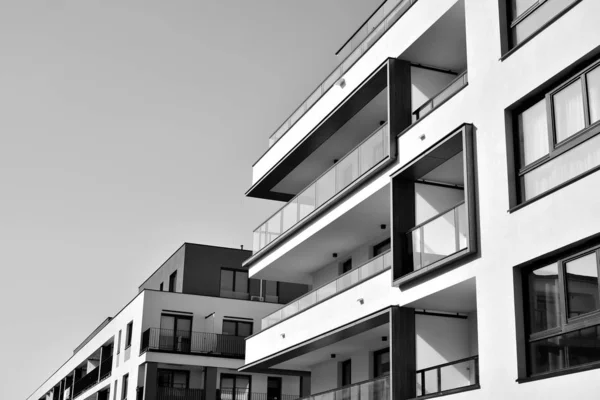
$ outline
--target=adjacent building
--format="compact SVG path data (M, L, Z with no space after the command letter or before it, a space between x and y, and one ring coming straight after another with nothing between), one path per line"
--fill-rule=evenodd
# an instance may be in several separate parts
M282 201L282 207L254 230L254 254L243 263L251 278L310 285L311 291L264 316L256 333L246 338L245 363L240 372L291 370L310 375L310 400L401 400L448 395L455 399L593 399L600 393L600 198L600 25L600 0L386 0L338 51L340 62L270 137L268 150L252 166L252 184L246 196Z
M283 370L261 373L240 373L236 370L242 366L245 354L244 338L256 332L261 318L308 291L306 285L248 278L248 272L240 266L251 251L185 243L139 287L139 293L113 317L108 318L73 351L73 355L27 399L34 400L252 400L294 400L307 392L310 382L306 374Z

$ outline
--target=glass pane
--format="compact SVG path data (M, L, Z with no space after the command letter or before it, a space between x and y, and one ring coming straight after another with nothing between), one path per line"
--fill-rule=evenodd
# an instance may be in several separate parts
M525 175L523 180L525 201L530 199L567 181L600 165L600 134L594 137L566 152L551 161L546 163L530 172Z
M423 254L423 266L426 266L456 252L455 219L454 210L448 212L423 226L424 253Z
M519 115L518 120L519 130L521 138L524 166L529 164L534 161L549 153L548 128L546 108L545 100L542 100Z
M234 271L228 270L221 270L221 278L220 287L222 291L233 291L233 281Z
M538 2L538 0L512 0L513 6L513 10L512 17L513 15L513 20L527 10L534 4Z
M250 336L252 333L252 325L251 323L247 323L241 322L242 323L238 323L238 329L237 336L244 337Z
M254 252L255 252L261 248L260 243L260 234L259 230L255 230L253 233L253 246Z
M578 0L552 0L547 1L513 28L513 45L516 45L528 37L539 29L547 22L567 7Z
M530 343L530 367L533 374L551 372L570 367L574 367L600 361L600 326L594 326L563 335L537 341Z
M467 248L468 240L468 220L466 210L466 205L462 204L457 208L458 224L459 246L459 250Z
M558 276L558 268L556 264L552 264L535 270L528 275L530 332L534 333L547 330L558 326L560 321L559 293Z
M358 49L356 49L346 58L341 67L345 73L346 72L347 72L362 55L362 51L359 47Z
M361 175L368 171L380 161L384 158L384 139L383 130L371 137L361 145L360 150L360 173Z
M422 267L421 256L421 239L422 241L421 227L411 232L411 237L413 257L413 266L414 270L418 270Z
M175 318L172 316L168 316L162 315L161 318L160 327L162 331L162 329L169 330L174 330L175 328Z
M587 75L588 96L590 111L589 109L591 122L592 124L600 120L600 67L597 67L589 73Z
M332 197L335 193L335 188L336 168L333 168L320 178L316 183L316 189L317 201L316 206L319 207Z
M457 79L436 96L434 97L432 107L437 107L457 92L463 87L464 87L465 83L464 79Z
M321 301L335 294L337 286L335 281L334 281L320 288L316 291L317 293L317 301Z
M223 321L222 332L222 334L227 335L236 335L236 323L233 321Z
M273 216L267 223L267 244L271 242L278 237L281 233L281 222L282 214L279 212Z
M306 189L303 193L298 196L299 220L303 219L305 217L311 213L315 208L315 185L312 185Z
M316 299L316 292L311 292L306 295L298 300L298 307L299 311L303 310L315 304L317 300Z
M385 31L385 26L386 25L382 24L378 26L373 28L373 29L366 40L365 39L365 44L364 48L367 49L374 45L377 40L382 36Z
M221 381L221 388L224 389L230 389L234 387L234 379L229 377L226 377L222 376Z
M235 383L235 387L239 389L249 389L250 383L249 377L245 376L236 376Z
M568 314L569 318L575 317L600 309L598 282L598 270L596 253L595 252L565 263L568 298Z
M299 309L299 304L297 301L288 305L284 308L281 311L281 318L284 319L288 318L297 313Z
M187 374L184 372L173 372L173 387L178 388L187 388Z
M576 81L556 94L553 98L556 138L557 142L561 142L581 130L585 127L583 104L583 97L581 85L581 80Z
M323 86L323 90L326 91L334 85L336 81L340 78L341 74L340 68L338 68L324 81Z
M355 180L358 176L358 151L354 151L348 155L341 161L336 165L337 177L336 183L337 183L336 191L339 192Z
M377 378L385 375L389 375L390 367L390 356L389 349L387 351L381 352L375 354L375 378Z
M285 232L297 223L298 219L298 199L295 199L290 203L283 208L282 211L283 219L283 223L282 232Z
M357 283L358 283L358 269L356 269L340 277L337 282L337 291L339 292Z
M438 391L437 370L433 370L425 371L424 376L425 380L424 387L424 395L427 394L437 393Z
M474 373L473 375L474 367L474 360L470 360L454 364L441 368L440 372L441 376L441 390L444 391L463 387L475 384Z
M236 271L235 282L234 292L248 293L248 274L249 273L245 272Z

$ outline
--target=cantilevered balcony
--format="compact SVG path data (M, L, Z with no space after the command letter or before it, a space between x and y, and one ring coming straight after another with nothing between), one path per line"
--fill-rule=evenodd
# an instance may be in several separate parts
M450 98L462 89L468 84L468 77L467 70L461 73L445 87L442 89L435 95L416 108L413 112L413 120L417 121L423 118Z
M331 202L335 197L361 179L366 176L385 160L389 158L389 134L388 125L386 124L379 128L345 156L327 170L299 194L258 227L254 232L254 252L258 252L294 228Z
M355 268L340 276L334 280L312 291L262 319L262 331L275 324L292 317L297 314L324 301L385 271L391 268L391 253L389 251L370 260L362 266Z
M369 18L335 54L344 59L308 97L282 124L269 138L269 147L276 143L340 78L365 54L390 27L392 27L417 0L388 0L381 4L378 8Z
M442 395L446 395L479 388L479 359L477 355L422 369L416 371L416 384L417 398L423 399Z
M164 329L156 328L150 328L142 333L140 354L150 351L157 351L164 352L188 354L211 355L234 358L244 358L245 352L245 346L244 337L211 333Z

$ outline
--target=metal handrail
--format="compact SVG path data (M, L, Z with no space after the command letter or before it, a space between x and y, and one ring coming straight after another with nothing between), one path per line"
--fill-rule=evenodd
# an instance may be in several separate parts
M295 201L301 196L305 194L305 192L333 170L339 167L346 160L360 150L363 145L371 139L383 131L383 152L382 156L375 164L365 171L360 171L354 180L347 185L351 184L373 168L383 160L389 156L389 146L386 142L389 136L388 124L385 123L364 139L343 157L321 174L309 184L299 193L284 205L266 219L254 229L253 233L255 234L273 218L278 214L283 212L286 207ZM280 235L289 230L303 219L314 212L324 204L325 202L318 206L316 203L316 192L315 195L315 208L302 218L298 217L297 221L284 231L282 226L279 235ZM254 250L255 253L267 245L268 243L259 248ZM335 190L336 194L343 189L338 190L340 191Z
M382 377L363 381L349 385L334 389L318 393L305 397L298 399L301 400L306 400L336 392L343 392L353 388L362 386L370 384L375 384L382 383L387 386L388 391L389 389L389 376ZM385 396L381 398L386 398Z
M407 234L420 228L426 225L435 220L440 218L445 214L462 205L466 203L465 202L464 200L446 209L441 212L410 229L407 232Z
M322 299L316 298L319 291L328 286L334 283L343 282L346 278L352 274L357 274L364 267L370 264L374 264L377 260L382 259L382 265L381 269L375 271L371 274L357 278L356 282L352 284L342 288L344 290L357 285L376 275L381 272L385 271L391 267L391 250L389 250L371 259L357 267L347 272L324 284L287 304L276 311L263 318L261 324L263 330L278 323L288 319L308 308L307 307L300 310L300 305L303 300L315 295L315 302L308 307L313 306L333 297L339 293L336 284L336 292ZM276 322L269 325L268 320L285 309L295 304L298 304L298 311L286 317L282 317Z
M245 337L212 333L187 331L156 328L149 328L142 333L142 341L140 350L140 354L152 350L189 354L210 354L240 358L245 356Z
M334 81L337 80L358 61L371 46L378 41L381 36L395 24L417 0L388 0L377 9L375 13L388 2L399 1L398 5L393 8L389 13L382 17L382 21L356 46L338 65L331 74L328 75L307 97L274 132L269 137L269 148L273 145L286 134L289 129L333 86ZM384 28L379 38L372 42L372 44L363 48L367 41L372 38L371 33L378 32L383 24ZM388 22L388 18L403 7L407 7L402 13L396 16ZM356 48L361 52L354 60L344 67L348 60L355 55ZM287 123L286 131L281 133L279 137L273 139ZM312 101L311 106L308 106L309 100L316 94L319 96ZM301 110L301 113L292 124L292 118ZM351 36L350 41L362 28L364 24ZM332 82L331 79L337 73L340 75ZM345 45L337 52L339 53L345 46ZM332 83L326 87L325 83Z

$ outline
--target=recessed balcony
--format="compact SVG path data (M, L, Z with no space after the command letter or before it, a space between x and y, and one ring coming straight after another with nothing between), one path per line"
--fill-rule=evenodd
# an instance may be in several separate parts
M244 358L245 352L245 344L244 337L238 336L220 334L201 332L193 332L185 330L176 330L156 328L150 328L142 333L140 354L152 351L187 354L210 355L234 358Z

